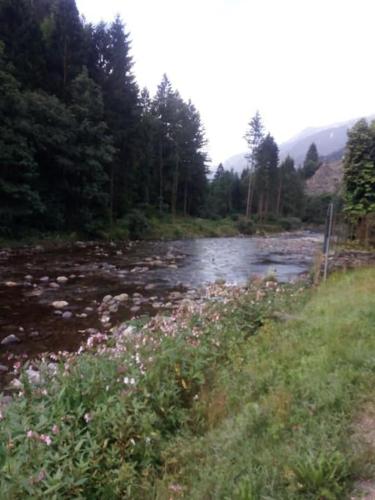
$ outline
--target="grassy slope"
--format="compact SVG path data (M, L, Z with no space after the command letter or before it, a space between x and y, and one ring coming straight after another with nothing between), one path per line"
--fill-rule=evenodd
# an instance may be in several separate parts
M284 499L345 498L353 479L374 463L374 456L355 454L349 438L354 417L365 402L372 399L375 380L375 269L335 275L315 292L277 294L269 290L262 301L255 302L256 291L238 296L226 305L212 306L205 314L193 315L189 323L172 335L162 334L152 349L137 340L140 359L147 360L145 373L141 372L130 348L114 360L87 354L68 366L68 374L60 373L46 387L46 393L26 387L25 396L6 410L0 426L0 498L9 498L109 498ZM285 323L266 319L274 309L292 311L297 317ZM124 374L135 378L136 385L127 387L122 380ZM43 433L53 438L50 447L40 441ZM26 438L27 429L37 433L39 438Z
M169 451L173 473L159 486L164 495L168 484L175 483L183 485L190 498L286 499L299 498L345 498L353 479L375 464L375 456L355 456L350 438L352 421L365 401L374 397L375 371L375 269L333 276L327 285L321 287L295 320L283 325L272 323L268 325L239 352L236 362L223 369L217 383L217 398L211 402L213 412L225 402L227 417L202 437L177 443Z

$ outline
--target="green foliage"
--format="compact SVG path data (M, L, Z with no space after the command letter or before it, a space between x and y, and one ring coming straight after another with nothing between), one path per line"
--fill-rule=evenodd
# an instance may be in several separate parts
M367 219L369 214L375 213L375 121L370 125L363 119L356 123L353 128L349 131L347 147L344 163L344 180L345 188L344 201L345 205L344 209L348 216L349 220L362 229L359 233L359 238L367 243L369 234L368 222Z
M312 177L315 173L319 167L320 163L317 147L316 147L315 143L312 143L307 151L303 166L301 170L301 174L302 178L306 180Z
M243 217L241 217L237 222L236 226L241 234L248 235L253 235L255 231L255 227L253 221L250 219Z
M0 42L2 46L0 60L1 113L4 118L0 130L0 231L9 235L24 232L26 227L37 231L78 230L92 235L107 222L112 228L116 219L122 219L138 206L145 203L175 213L199 215L204 205L207 185L204 148L205 140L198 111L191 102L185 102L165 77L155 97L151 99L146 90L140 94L132 69L129 36L119 16L110 24L89 25L80 17L75 0L32 1L24 0L3 0L0 4Z
M317 196L310 196L306 197L304 210L303 215L303 221L308 223L319 224L324 224L326 220L329 203L333 200L332 196L328 194L325 194Z
M126 223L129 233L130 239L140 239L144 238L147 233L150 229L150 225L149 220L144 214L144 213L138 210L132 210L125 219Z

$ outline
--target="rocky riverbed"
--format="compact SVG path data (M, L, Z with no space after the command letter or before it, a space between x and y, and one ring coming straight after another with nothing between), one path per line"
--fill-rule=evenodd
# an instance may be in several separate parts
M159 312L168 315L180 306L183 299L198 302L205 300L205 286L210 283L225 282L242 286L252 277L274 272L282 282L294 279L306 272L321 242L321 235L306 232L268 237L207 239L167 242L146 242L99 244L92 242L80 242L61 248L46 248L38 246L32 248L0 250L0 382L8 380L13 369L25 360L46 353L77 350L89 337L99 333L109 333L114 326L132 318L144 315L152 316Z

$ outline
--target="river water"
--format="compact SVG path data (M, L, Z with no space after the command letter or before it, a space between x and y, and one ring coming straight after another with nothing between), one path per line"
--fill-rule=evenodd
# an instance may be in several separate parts
M280 281L288 281L296 278L307 271L321 242L321 235L307 232L268 237L238 238L211 238L162 242L142 242L113 244L79 243L64 248L46 249L39 247L25 249L0 251L0 342L11 335L17 336L18 342L0 346L0 363L9 367L17 358L28 358L44 352L55 352L59 350L75 350L93 330L108 330L122 321L145 314L154 314L161 310L171 312L184 297L199 300L199 288L220 279L235 284L244 284L253 276L263 276L270 272L275 273ZM108 297L103 301L103 297L127 294L128 298L114 304ZM51 305L57 301L64 301L69 304L58 310Z

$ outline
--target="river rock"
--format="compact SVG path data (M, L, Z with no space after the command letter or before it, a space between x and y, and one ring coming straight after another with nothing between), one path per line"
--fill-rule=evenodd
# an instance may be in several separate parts
M62 316L63 312L60 310L55 310L54 313L56 316Z
M52 307L54 307L56 309L62 309L68 306L69 304L68 302L64 301L56 301L52 303Z
M89 316L85 313L80 313L82 314L76 314L77 319L78 318L85 319Z
M10 287L16 287L17 285L17 283L12 281L7 281L6 283L5 281L5 286Z
M60 287L60 285L58 283L52 282L50 284L49 282L49 287L52 289L59 289Z
M178 266L175 264L171 264L167 266L169 267L167 268L174 269L178 269Z
M104 304L109 303L112 299L113 298L112 295L106 295L103 299L102 301Z
M50 278L47 276L45 276L41 278L40 279L39 281L43 283L45 283L49 282Z
M66 284L68 282L68 278L64 276L59 276L56 280L58 284Z
M133 306L130 310L132 313L136 313L140 311L140 307L138 306Z
M69 311L67 311L62 314L62 318L65 320L71 319L73 315L73 313Z
M21 341L16 335L12 334L6 337L1 341L1 345L5 346L14 344L18 343L22 342Z
M38 331L34 331L30 333L30 338L36 338L40 336L40 333Z
M23 278L27 281L32 281L33 277L32 275L27 275Z
M117 302L124 302L128 300L129 298L128 294L124 293L122 294L120 294L114 297L114 300Z

